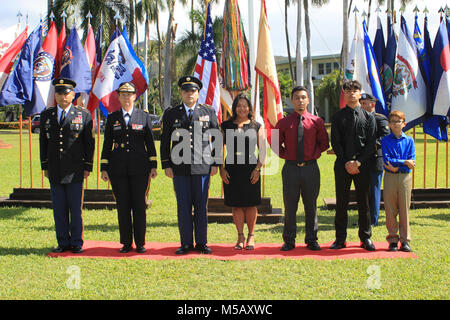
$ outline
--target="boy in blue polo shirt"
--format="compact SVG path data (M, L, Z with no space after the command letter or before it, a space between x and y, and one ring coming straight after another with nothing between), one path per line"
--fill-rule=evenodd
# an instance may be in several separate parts
M404 112L399 111L392 111L389 116L389 126L392 133L382 138L381 143L383 157L385 169L383 196L386 215L386 226L389 234L386 238L389 243L389 251L397 251L399 239L401 243L400 251L411 252L409 243L411 239L410 235L409 218L409 210L411 199L412 181L410 172L415 166L415 147L413 139L405 135L402 130L406 125ZM397 223L397 214L399 218Z

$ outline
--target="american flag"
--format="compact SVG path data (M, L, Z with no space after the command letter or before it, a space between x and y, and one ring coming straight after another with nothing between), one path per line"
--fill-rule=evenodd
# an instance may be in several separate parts
M215 54L216 52L214 43L212 25L213 27L210 11L210 7L208 3L207 12L207 16L206 23L196 64L194 76L202 81L203 87L200 91L198 103L210 105L213 106L218 118L220 124L222 120L222 114L220 106L220 85L218 79L218 68Z

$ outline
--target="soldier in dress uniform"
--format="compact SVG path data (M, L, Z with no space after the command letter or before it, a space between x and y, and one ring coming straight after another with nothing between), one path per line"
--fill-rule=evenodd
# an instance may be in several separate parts
M389 134L390 134L389 123L387 118L385 115L375 112L375 108L377 99L371 95L366 93L362 93L360 100L361 107L374 115L376 124L376 150L371 160L370 167L369 201L371 222L372 226L377 226L378 224L381 196L381 187L384 165L381 147L381 138Z
M120 242L124 246L120 249L120 253L127 253L132 249L133 235L137 253L145 253L146 213L147 204L146 199L149 183L149 178L157 178L157 161L150 116L142 110L134 107L134 103L136 99L136 90L134 84L130 82L123 82L117 90L122 108L109 114L106 122L101 160L101 176L104 181L110 180L117 206L120 237Z
M210 140L203 137L206 132L211 129L218 129L218 120L214 110L210 106L198 104L199 90L203 87L201 82L197 77L186 76L179 79L178 84L181 90L182 103L168 109L164 112L162 124L161 147L160 145L162 166L165 171L165 176L172 177L177 200L177 212L181 246L175 253L180 254L185 254L194 249L193 231L195 230L195 250L205 254L212 253L207 244L207 218L206 207L208 195L210 175L216 175L217 167L222 159L218 154L219 162L214 156ZM195 210L192 216L192 206ZM187 146L187 148L180 148L180 146Z
M93 123L90 113L83 109L72 104L75 94L73 90L76 85L74 81L64 78L58 78L51 81L55 87L55 99L58 105L41 111L40 130L40 150L41 166L45 176L49 179L51 192L56 234L58 245L52 252L60 253L69 250L75 253L81 253L83 242L82 235L83 231L82 214L83 192L83 180L91 173L95 144L93 133Z

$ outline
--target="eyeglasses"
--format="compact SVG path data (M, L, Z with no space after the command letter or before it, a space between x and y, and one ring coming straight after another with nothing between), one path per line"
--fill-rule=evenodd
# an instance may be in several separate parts
M395 124L399 124L403 123L403 120L401 120L391 121L393 120L389 121L390 123Z

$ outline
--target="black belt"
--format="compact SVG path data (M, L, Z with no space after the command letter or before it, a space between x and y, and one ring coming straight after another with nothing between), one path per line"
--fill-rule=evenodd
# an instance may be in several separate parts
M295 160L286 160L286 163L291 165L295 165L299 167L302 167L317 163L316 159L312 159L314 160L303 161L305 162L299 162Z
M404 172L399 171L393 172L386 170L385 171L391 174L410 174L406 172Z

